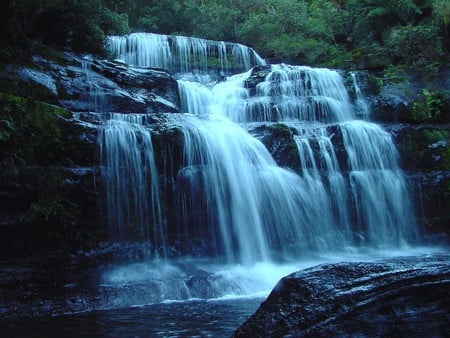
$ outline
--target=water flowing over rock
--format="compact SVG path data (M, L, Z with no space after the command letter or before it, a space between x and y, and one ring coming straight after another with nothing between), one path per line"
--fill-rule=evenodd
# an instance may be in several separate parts
M166 236L162 219L158 184L149 184L149 182L157 182L159 178L154 158L150 131L142 126L142 115L133 115L113 114L111 118L102 129L99 138L99 157L102 164L101 173L105 181L106 211L107 222L112 240L129 240L133 238L149 239L150 233L155 235L152 239L153 245L159 248L164 256L166 252ZM117 203L120 199L121 203Z
M206 71L208 66L206 60L212 47L221 49L222 43L179 37L170 37L152 34L135 34L125 37L111 37L109 47L125 61L139 65L171 68L178 62L177 72L181 114L155 118L135 119L133 128L147 141L152 138L137 130L136 121L153 132L159 140L166 131L178 130L175 161L170 168L153 167L153 175L136 169L112 180L105 176L106 191L117 191L119 181L141 175L135 181L151 189L141 195L132 193L118 193L116 198L108 197L109 210L130 210L130 203L137 207L141 198L149 205L158 205L161 215L157 225L138 216L135 226L144 227L142 239L160 238L165 242L162 247L188 253L199 245L204 253L233 262L252 263L274 259L300 257L307 252L334 251L361 245L376 247L397 247L417 238L415 223L404 178L397 164L398 157L390 135L375 124L356 120L355 110L361 108L361 101L352 104L340 74L334 70L284 65L263 65L229 77L217 83L205 84L203 79L194 76L197 71ZM257 122L271 127L275 121L291 129L289 150L296 156L297 172L279 167L275 161L277 149L272 147L273 157L256 135L261 127L251 127ZM152 167L136 161L129 151L117 156L117 152L107 147L118 142L111 140L104 147L103 167L119 168L128 161L148 170ZM155 163L164 163L165 159L158 158L174 151L157 141L154 150L143 141L130 137L128 147L123 143L123 149L136 149L137 153L154 152ZM105 125L106 130L119 126ZM352 86L359 88L355 78ZM223 61L226 53L219 54Z
M218 41L214 41L191 37L179 36L171 36L149 33L133 33L126 36L112 36L108 38L109 49L116 59L130 65L144 67L165 68L181 76L204 81L209 78L208 74L215 77L228 75L232 72L246 71L255 65L262 65L266 62L252 49L246 46Z

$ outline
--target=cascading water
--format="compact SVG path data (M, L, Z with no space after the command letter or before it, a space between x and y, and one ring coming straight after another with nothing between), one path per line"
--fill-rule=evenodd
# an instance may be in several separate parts
M357 74L353 72L351 74L355 96L355 102L356 114L361 116L365 118L369 115L369 107L361 91Z
M301 176L309 190L309 195L315 202L311 213L317 215L313 221L318 227L322 224L334 224L331 232L323 225L323 229L348 245L363 244L379 247L397 245L404 240L410 240L416 237L416 227L404 179L398 167L397 153L389 134L373 123L356 120L351 103L339 74L333 70L281 65L272 65L264 80L256 85L255 95L251 96L245 88L245 81L249 73L235 77L231 80L232 86L223 84L217 85L221 90L212 90L217 96L226 98L221 113L234 121L241 122L261 121L265 122L280 121L289 125L296 133L294 139L299 152L301 167ZM334 148L337 146L345 149L340 156L348 159L339 164ZM332 129L342 136L342 145L332 143L338 136L328 131ZM317 151L313 151L312 143L317 144ZM226 88L225 94L217 95ZM352 197L346 193L351 190ZM351 223L352 213L355 220ZM346 182L344 176L349 177Z
M150 131L142 126L143 116L118 114L116 113L111 115L101 131L99 138L99 153L101 164L101 173L105 183L106 207L106 220L111 238L117 241L136 240L151 241L151 245L162 255L166 257L166 232L163 220L159 194L159 178L154 158Z
M214 297L224 296L231 289L223 287L224 271L213 264L256 266L273 262L291 262L326 253L349 252L361 247L380 248L396 248L417 236L405 182L397 164L397 154L389 135L375 124L356 120L353 106L338 71L281 65L262 66L216 83L204 84L206 77L195 77L196 73L207 73L215 70L227 74L265 63L251 50L244 46L184 37L171 37L153 34L133 34L126 37L111 37L109 46L121 61L137 66L165 67L177 73L181 114L164 115L168 130L178 130L182 143L182 158L174 173L170 174L155 164L151 134L152 124L144 121L146 115L114 115L104 126L99 142L106 197L108 220L114 240L148 240L159 256L168 257L179 255L208 257L216 262L203 268L208 271L220 269L220 277L206 278L209 289L220 284L223 292L213 292ZM254 125L277 128L279 122L287 126L300 164L297 172L279 166L253 129ZM267 272L259 272L232 289L239 295L262 291L255 286ZM185 281L187 272L177 268L176 278L172 273L166 280L178 281L188 290L183 297L195 297L191 281ZM215 69L208 60L213 56L218 59ZM161 182L161 176L169 181ZM155 129L156 134L165 132Z
M88 97L87 101L93 106L96 112L103 111L107 108L108 104L103 91L101 87L97 84L94 78L93 74L97 74L92 71L91 66L90 60L86 57L86 61L82 61L82 68L85 74L85 80L87 84L88 88L88 92L87 93Z
M216 73L214 77L228 75L232 72L244 71L255 65L264 65L265 61L249 47L237 44L227 44L221 41L214 41L182 36L171 36L149 33L133 33L127 36L112 36L108 38L108 45L111 52L117 59L130 65L145 67L165 68L177 73L179 77L184 77L201 81L211 81L211 77L205 75ZM217 74L217 65L208 63L212 60L217 60L220 65L219 74Z
M376 243L381 246L387 243L400 244L404 240L411 240L414 235L415 224L405 182L401 172L398 167L398 155L389 134L374 124L358 120L341 124L344 144L347 151L350 174L350 180L358 221L359 234L372 243Z

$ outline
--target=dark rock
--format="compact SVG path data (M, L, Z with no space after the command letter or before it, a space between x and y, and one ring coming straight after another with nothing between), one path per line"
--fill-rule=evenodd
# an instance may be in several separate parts
M280 123L274 124L265 124L258 126L250 131L250 133L259 139L266 147L272 155L279 166L289 168L295 171L300 171L300 161L298 151L293 137L294 137L295 130L291 129L288 125Z
M293 336L297 337L354 336L412 336L443 337L448 335L448 327L450 299L448 291L450 281L449 255L435 257L429 256L391 259L372 263L345 263L321 265L294 273L282 279L275 287L267 299L261 306L235 333L234 337L278 337Z
M37 56L33 57L33 64L27 67L11 66L5 67L0 74L0 91L20 96L31 97L40 101L58 104L72 111L88 111L138 113L171 112L178 112L178 92L176 80L166 71L147 68L132 68L119 63L110 62L105 60L93 60L88 57L81 57L66 52L61 60L53 61Z
M98 172L95 168L71 167L25 167L20 170L16 179L9 184L2 187L0 197L0 224L0 251L3 257L15 257L57 248L62 249L69 249L85 241L99 240L103 237L102 228L98 226L99 216L97 206L98 193L94 182L99 181Z
M410 103L400 96L392 93L389 93L384 90L377 98L375 98L372 104L372 112L371 117L374 121L383 122L400 122L405 120L409 112L408 104Z
M450 235L450 216L448 210L450 203L450 171L431 171L429 172L407 172L407 177L412 188L412 194L417 218L422 228L422 232L433 242L447 242Z
M245 81L245 87L249 89L250 93L252 96L256 94L256 86L260 83L264 81L266 76L270 73L271 69L271 65L267 65L265 66L256 66L252 68L251 76Z
M450 170L450 124L424 124L418 125L404 124L388 125L385 128L393 134L395 144L399 153L402 167L407 170L421 170L425 171L434 170Z
M63 69L69 76L60 76L58 86L62 103L66 108L77 111L104 111L134 113L173 112L177 111L178 97L176 80L169 74L160 70L131 68L122 64L99 60L93 61L86 59L78 59L78 65Z

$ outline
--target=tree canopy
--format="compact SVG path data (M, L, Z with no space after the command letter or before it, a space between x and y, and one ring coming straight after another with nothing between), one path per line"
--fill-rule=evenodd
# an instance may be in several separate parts
M104 54L104 43L107 35L125 34L135 31L185 35L243 43L253 47L264 57L303 64L339 67L349 67L368 58L379 59L367 63L368 67L383 66L383 57L425 74L437 74L440 68L448 64L450 1L445 0L248 0L25 0L7 0L0 15L0 27L3 45L20 45L32 41L78 52Z

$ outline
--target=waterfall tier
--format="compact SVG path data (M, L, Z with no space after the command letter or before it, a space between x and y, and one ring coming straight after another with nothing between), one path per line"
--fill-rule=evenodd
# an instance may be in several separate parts
M243 45L183 36L172 36L149 33L133 33L126 36L109 36L107 45L110 51L117 59L130 65L146 67L164 68L191 78L200 79L194 75L207 75L216 72L223 76L235 72L247 70L256 65L264 65L265 61L252 49Z

